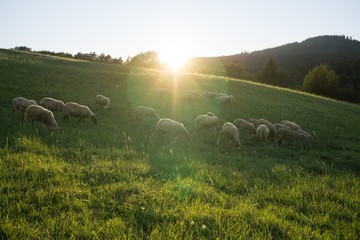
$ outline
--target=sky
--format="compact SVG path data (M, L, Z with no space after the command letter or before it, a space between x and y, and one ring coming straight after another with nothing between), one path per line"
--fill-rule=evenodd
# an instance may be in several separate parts
M13 48L17 46L27 46L36 51L45 50L75 54L79 52L86 53L92 52L109 54L115 58L120 57L124 60L145 51L156 51L161 59L180 59L194 57L232 55L246 51L250 52L278 46L289 43L302 41L308 38L323 35L342 35L349 36L360 41L360 0L354 0L197 0L40 0L0 0L0 48Z

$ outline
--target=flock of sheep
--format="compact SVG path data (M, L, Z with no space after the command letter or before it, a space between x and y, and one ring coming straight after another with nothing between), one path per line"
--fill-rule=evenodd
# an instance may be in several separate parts
M272 140L277 146L279 143L286 144L293 144L297 141L304 142L315 138L311 134L303 130L300 125L294 122L286 120L274 124L264 119L249 119L247 120L238 118L231 122L225 122L222 127L217 140L216 145L220 145L220 143L231 144L240 150L241 144L239 134L241 132L247 135L251 138L256 138L261 141ZM18 111L24 112L24 122L31 121L34 126L34 122L40 122L46 125L53 131L60 129L53 115L53 111L62 112L64 121L70 117L78 117L80 121L85 118L89 118L96 124L96 115L92 112L88 106L83 105L73 102L64 103L63 101L49 97L45 97L40 101L39 106L35 101L20 97L15 97L12 101L13 112ZM182 123L169 118L160 118L157 112L154 108L146 106L138 106L135 110L135 119L154 119L157 121L156 128L156 136L168 134L175 136L182 135L189 141L191 141L191 134ZM216 103L225 106L232 102L233 96L222 93L205 91L201 92L193 90L186 90L183 95L183 100L197 100L210 99ZM201 131L214 135L219 124L219 117L209 111L207 114L200 115L195 118L195 123L194 134ZM95 104L104 108L109 108L111 103L109 98L98 94L95 98ZM157 88L155 91L158 96L171 95L171 92L165 88Z
M315 138L311 134L303 130L300 125L292 121L284 120L279 123L274 124L264 119L251 119L247 120L238 118L232 122L225 122L222 127L218 138L216 144L220 146L220 143L233 144L238 149L240 148L241 144L239 137L241 131L250 137L259 139L261 141L272 140L276 145L280 144L293 144L297 141L304 142ZM166 133L174 135L183 135L186 139L191 140L191 135L182 123L169 118L160 118L155 109L147 106L138 106L135 110L136 118L148 118L157 120L156 129L156 136ZM222 93L205 91L201 93L194 90L186 90L183 95L183 99L188 100L198 100L209 99L213 101L217 104L221 104L225 106L231 103L233 96ZM214 135L219 124L219 118L213 112L209 112L206 114L200 115L195 118L195 123L194 134L202 130ZM159 88L155 90L158 95L171 95L170 91L164 88Z
M60 128L57 123L53 114L53 111L62 112L64 121L69 119L69 116L74 117L78 117L80 121L85 118L89 118L95 123L97 122L96 115L92 112L88 106L83 105L73 102L69 102L65 104L63 101L49 97L45 97L40 101L39 106L34 100L30 100L22 97L15 97L12 101L13 114L17 111L24 112L24 122L32 121L33 126L35 122L40 122L49 127L53 131L59 130ZM97 95L95 98L95 104L107 108L110 106L110 99L102 95Z

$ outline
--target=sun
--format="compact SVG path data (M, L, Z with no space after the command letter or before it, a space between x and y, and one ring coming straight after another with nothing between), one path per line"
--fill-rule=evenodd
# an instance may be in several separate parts
M185 34L176 33L176 34L161 37L163 38L159 41L159 45L157 49L159 60L164 65L169 69L176 71L181 70L190 58L193 52L192 49L192 44L186 36L188 36Z
M184 67L184 66L189 58L190 57L187 57L183 54L179 52L173 51L169 51L165 52L159 53L159 59L162 64L166 65L166 67L172 70L179 70Z

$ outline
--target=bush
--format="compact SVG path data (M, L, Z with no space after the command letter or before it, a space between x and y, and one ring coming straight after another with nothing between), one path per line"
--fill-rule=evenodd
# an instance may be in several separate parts
M323 63L315 67L315 68L308 72L304 79L303 86L303 90L312 93L325 96L332 97L336 96L336 93L338 85L338 80L339 78L335 71L330 68L329 65Z

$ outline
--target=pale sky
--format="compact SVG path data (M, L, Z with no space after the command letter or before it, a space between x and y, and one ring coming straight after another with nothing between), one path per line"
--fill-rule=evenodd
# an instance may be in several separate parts
M86 53L92 52L109 54L113 57L122 57L123 61L129 56L134 56L142 52L154 50L161 56L193 57L231 55L245 51L249 52L274 47L293 42L300 42L308 38L323 35L345 35L360 40L360 0L253 0L147 0L4 0L0 0L0 48L12 48L16 46L26 46L36 50L62 51L74 54L79 52Z

